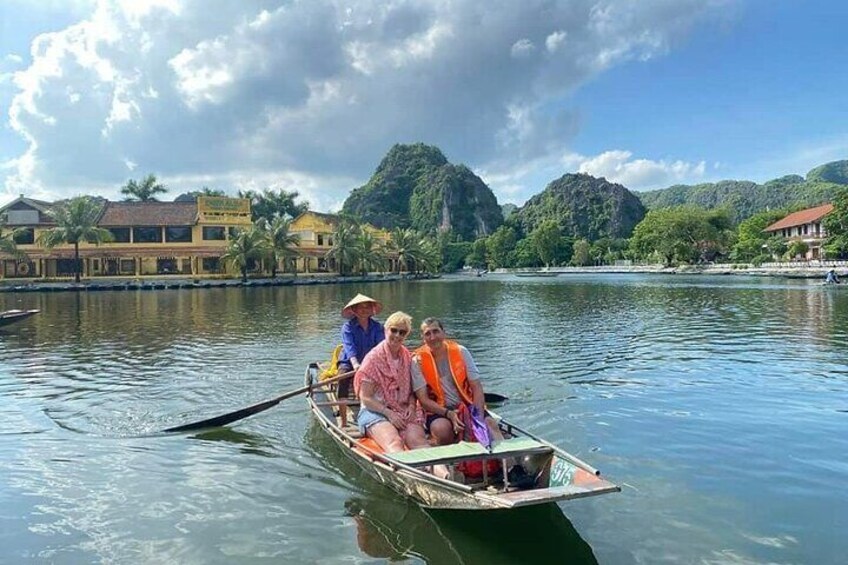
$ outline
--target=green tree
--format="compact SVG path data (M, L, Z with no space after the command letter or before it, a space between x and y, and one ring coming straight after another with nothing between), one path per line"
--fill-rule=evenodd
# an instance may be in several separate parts
M337 224L332 237L333 241L331 248L325 255L328 259L335 259L338 269L339 274L343 276L347 274L355 265L360 259L357 243L360 231L359 227L349 219L343 217Z
M437 273L441 270L442 264L442 255L440 247L436 240L428 237L420 238L419 245L419 258L417 265L426 272L431 273Z
M778 235L774 235L765 242L767 252L770 258L779 258L784 256L789 248L784 238Z
M382 272L387 260L387 255L381 243L373 233L365 229L360 229L355 238L355 245L358 258L358 264L363 276L370 272L377 271Z
M591 262L591 245L586 239L580 239L573 243L573 254L571 260L571 264L575 266L588 266Z
M782 210L760 212L741 222L738 227L736 241L730 252L730 260L737 262L748 262L761 263L767 260L766 242L772 235L764 231L764 229L785 216L786 212Z
M732 242L733 232L728 227L730 223L726 210L716 210L708 211L692 206L679 206L649 211L642 222L637 225L630 240L630 250L636 258L645 259L656 253L662 257L664 264L687 263L712 260L726 252Z
M120 192L126 196L125 201L137 201L146 202L157 201L156 194L163 194L167 192L167 188L163 185L158 183L155 175L150 174L139 182L130 179Z
M517 243L517 237L515 229L507 225L503 225L487 238L486 243L486 255L489 265L493 268L507 268L512 266L513 258L512 256Z
M809 248L808 244L802 241L797 240L791 242L788 246L786 253L786 257L790 260L794 260L799 258L803 259L805 256Z
M530 237L526 237L517 241L513 257L513 263L514 267L523 268L539 267L543 263L539 257L536 246Z
M53 207L48 213L57 226L41 232L38 239L39 244L47 248L51 248L64 243L72 244L74 248L74 268L75 282L80 283L80 269L79 246L80 242L85 242L97 245L106 242L112 241L113 237L108 230L98 227L97 223L102 213L102 206L99 202L88 196L78 196Z
M402 264L407 271L412 271L421 254L420 244L421 238L415 231L409 228L396 228L392 231L388 246L390 251L396 255L397 261L397 272L399 272Z
M824 246L824 250L829 257L838 258L848 256L848 186L838 188L832 202L834 207L833 211L826 215L822 220L822 224L828 236Z
M252 263L269 255L270 247L266 231L256 226L247 229L237 230L229 239L224 253L220 259L227 264L236 267L242 275L242 281L247 282L247 269Z
M251 202L251 212L253 221L263 218L270 222L276 217L289 218L294 218L309 209L308 203L295 201L300 196L298 191L291 191L266 189L260 192L250 190L238 192L239 198L248 198Z
M16 238L21 231L20 229L8 229L6 225L6 218L0 218L0 252L2 252L12 256L19 260L27 256L17 248Z
M271 268L271 278L276 277L279 262L282 258L284 271L288 260L298 256L298 247L300 244L300 236L290 233L290 220L282 217L277 217L269 222L264 218L262 218L256 222L257 227L264 233L268 244L268 256Z
M555 261L560 254L563 243L563 237L558 224L555 220L550 219L541 221L529 236L539 258L543 262L546 267L550 267Z
M486 257L487 249L487 238L479 238L473 242L471 251L466 259L466 264L476 269L483 269L487 267L487 261Z

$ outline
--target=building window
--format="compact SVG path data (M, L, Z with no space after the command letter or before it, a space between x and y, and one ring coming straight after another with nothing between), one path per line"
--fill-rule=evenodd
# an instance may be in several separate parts
M162 243L162 231L160 227L133 227L133 239L134 243Z
M202 234L203 240L226 240L225 232L225 228L220 226L204 226L202 229Z
M238 236L238 235L242 230L241 228L235 227L229 227L228 230L229 238L232 239Z
M808 229L809 227L806 223L803 227L803 233L804 235L808 235Z
M179 274L179 271L176 258L157 258L157 274Z
M205 272L218 272L219 270L220 261L219 257L203 257L202 260L202 267Z
M192 242L192 230L190 226L171 226L165 228L165 241L175 243L183 242L188 243Z
M319 246L323 246L324 244L324 238L323 234L319 234L317 237L317 245Z
M113 242L118 243L130 243L130 228L108 228L108 230L111 234L113 238Z
M120 272L123 274L134 274L136 266L136 261L133 259L120 259Z
M25 244L34 244L34 228L22 228L16 231L13 238L15 243L20 245Z
M80 274L83 270L82 265L82 259L77 262L73 259L57 259L56 264L57 276L70 276L76 273L75 266L78 267Z

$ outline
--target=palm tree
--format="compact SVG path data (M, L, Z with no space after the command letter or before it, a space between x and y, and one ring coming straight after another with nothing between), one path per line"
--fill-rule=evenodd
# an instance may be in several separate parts
M419 245L419 255L418 264L425 272L432 273L437 273L441 270L442 264L442 255L440 246L434 239L425 237L420 240Z
M333 245L326 255L327 259L331 258L336 260L340 275L344 276L347 271L347 267L353 267L359 259L359 253L357 247L357 239L360 228L348 220L343 218L339 222L333 234Z
M255 226L245 230L239 230L235 235L230 237L225 252L221 257L224 262L238 268L242 275L242 281L247 282L247 269L251 261L253 261L269 255L269 244L265 231Z
M420 248L420 239L413 229L407 228L405 229L397 228L392 231L390 240L388 246L390 251L394 252L397 257L397 273L401 271L401 263L407 271L419 260L421 251Z
M41 233L38 238L39 244L47 248L52 248L63 243L74 244L74 266L75 282L80 283L80 269L79 246L80 242L86 242L98 245L102 243L112 241L112 235L108 230L98 227L97 223L102 212L102 204L88 196L77 196L52 208L48 213L53 219L57 227L49 229Z
M359 258L359 266L364 277L370 271L378 270L381 272L387 258L385 251L379 241L372 232L362 229L356 237L355 244Z
M157 182L155 175L150 174L139 183L134 180L129 180L125 186L121 188L121 193L127 196L126 201L135 201L146 202L157 201L156 194L163 194L167 192L167 188L163 185Z
M269 248L269 257L271 265L271 277L275 279L277 271L278 260L283 258L283 267L285 272L285 265L288 259L297 256L299 252L295 248L300 245L300 236L290 232L290 221L282 217L276 217L269 223L266 219L262 218L257 222L257 227L262 230L265 234Z
M15 240L16 235L21 230L17 229L6 230L7 226L5 224L5 218L0 218L0 252L2 252L13 256L17 259L25 258L25 254L18 249Z

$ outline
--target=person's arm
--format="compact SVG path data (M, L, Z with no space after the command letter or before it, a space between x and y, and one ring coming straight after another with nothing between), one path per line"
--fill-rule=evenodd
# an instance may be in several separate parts
M344 355L349 360L351 365L354 370L358 369L360 365L360 361L354 340L352 327L349 323L345 323L342 327L341 333Z
M470 352L463 346L459 347L465 363L468 382L471 389L473 404L477 407L481 414L485 414L485 403L484 390L481 381L481 376L478 368Z
M363 381L360 388L360 404L370 411L385 416L397 429L402 430L405 428L405 421L395 412L389 408L375 397L376 393L376 388L374 384L369 381Z

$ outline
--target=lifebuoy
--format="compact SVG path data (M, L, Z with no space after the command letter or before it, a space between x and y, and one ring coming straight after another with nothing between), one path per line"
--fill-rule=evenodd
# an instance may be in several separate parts
M29 263L20 263L17 267L17 273L20 275L28 275L30 272L30 267Z

